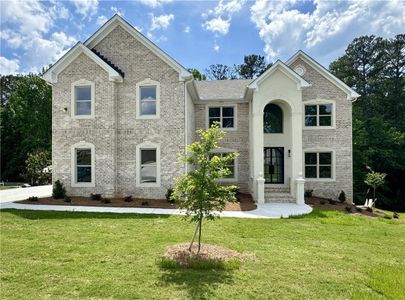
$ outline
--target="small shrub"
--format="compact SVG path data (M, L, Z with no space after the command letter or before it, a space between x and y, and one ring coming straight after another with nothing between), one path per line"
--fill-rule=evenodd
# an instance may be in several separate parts
M336 205L336 201L332 199L328 199L329 204L334 205Z
M148 206L149 205L148 201L142 201L141 205L144 206Z
M358 207L356 207L357 212L361 212L360 213L364 210L362 208Z
M165 195L166 199L168 202L174 204L172 203L176 203L174 202L176 201L171 198L173 194L173 189L171 188L169 188L166 193Z
M34 196L29 197L27 200L33 202L37 202L38 201L38 197Z
M133 200L132 196L128 196L124 197L124 202L132 202Z
M397 212L393 212L393 214L392 218L397 219L401 218L400 217L398 213Z
M346 196L344 191L342 190L340 193L338 198L341 203L344 203L346 200Z
M92 200L101 200L102 199L101 194L95 194L91 193L90 196Z
M309 190L305 190L304 196L307 197L312 197L313 193L313 189L307 189Z
M350 206L346 206L345 208L346 212L351 213L352 211L352 207Z
M71 203L71 198L69 196L65 196L64 198L64 202L69 203Z
M112 202L111 201L109 198L102 198L101 201L101 203L107 204Z
M320 200L320 204L322 205L326 204L326 201L324 200Z
M66 190L63 184L60 180L56 180L53 186L52 197L55 199L64 199L66 195Z
M373 212L373 208L369 207L367 207L366 210L368 212Z

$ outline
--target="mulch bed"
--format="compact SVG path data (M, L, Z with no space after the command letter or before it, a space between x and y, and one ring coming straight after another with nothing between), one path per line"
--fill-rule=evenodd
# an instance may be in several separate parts
M187 266L190 260L194 259L212 261L229 261L233 259L238 259L242 257L241 254L235 251L221 246L205 244L201 244L200 254L197 254L198 246L195 242L190 252L189 249L189 244L180 244L168 247L164 253L163 258L178 262L182 266Z
M347 207L351 207L351 211L350 213L356 215L362 215L370 217L384 217L385 213L374 210L374 212L367 211L366 209L362 209L361 211L358 211L354 205L343 203L329 199L322 198L316 197L305 197L305 203L312 207L313 208L315 208L323 210L329 210L340 211L344 212L349 213L345 208Z
M166 199L147 199L133 198L131 202L125 202L123 198L108 198L112 203L103 203L102 200L93 200L88 197L71 197L71 202L66 202L62 199L54 199L51 197L47 197L43 198L39 198L38 201L32 201L26 200L18 201L17 203L27 204L50 205L82 206L111 207L121 207L144 208L152 208L173 209L178 208L178 204L169 203ZM225 211L247 211L256 209L256 204L250 194L240 193L237 196L238 202L232 203L227 203L225 207Z

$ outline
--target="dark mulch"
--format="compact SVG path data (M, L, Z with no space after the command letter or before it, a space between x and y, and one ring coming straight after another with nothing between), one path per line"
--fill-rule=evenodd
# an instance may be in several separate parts
M93 200L89 197L71 197L71 202L66 202L62 199L54 199L51 197L46 197L44 198L39 198L38 201L32 201L26 200L18 201L18 203L27 204L50 205L84 206L121 207L154 208L160 208L167 209L178 208L179 205L170 203L165 199L147 199L135 198L130 202L125 202L123 198L109 198L110 203L103 203L103 200ZM224 210L231 211L246 211L253 210L257 207L250 194L240 193L237 196L238 201L234 203L227 203Z
M351 208L351 212L350 213L352 214L362 215L372 217L383 217L385 214L381 212L374 210L374 212L367 211L366 209L362 209L361 211L358 211L354 205L338 202L340 201L334 201L330 199L321 198L317 197L305 197L305 203L312 207L313 208L317 208L323 210L329 210L340 211L344 212L349 213L347 210L346 211L346 207L350 207Z

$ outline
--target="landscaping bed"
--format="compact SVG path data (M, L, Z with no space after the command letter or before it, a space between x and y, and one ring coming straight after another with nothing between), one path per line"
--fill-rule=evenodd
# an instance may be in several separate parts
M120 207L143 208L177 209L180 206L176 203L171 203L164 199L152 199L132 198L131 201L125 201L125 198L111 198L98 200L94 200L89 197L70 197L70 202L66 202L62 199L54 199L51 197L44 197L34 201L30 199L19 201L16 203L26 204L49 205L83 206L110 207ZM250 194L238 193L237 197L238 201L234 203L227 203L225 207L225 211L248 211L256 209L256 204Z
M380 211L375 210L371 211L364 209L356 208L356 206L351 204L343 203L329 199L322 198L316 197L305 197L305 203L314 208L325 210L339 211L354 214L362 215L370 217L383 217L387 215ZM350 207L350 212L349 210Z

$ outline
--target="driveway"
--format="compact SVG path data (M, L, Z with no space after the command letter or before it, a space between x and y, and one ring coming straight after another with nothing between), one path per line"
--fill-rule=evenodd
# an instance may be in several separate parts
M42 197L47 197L52 195L52 185L46 185L42 186L39 186L23 188L16 188L8 189L0 191L0 203L6 203L26 199L31 196Z

